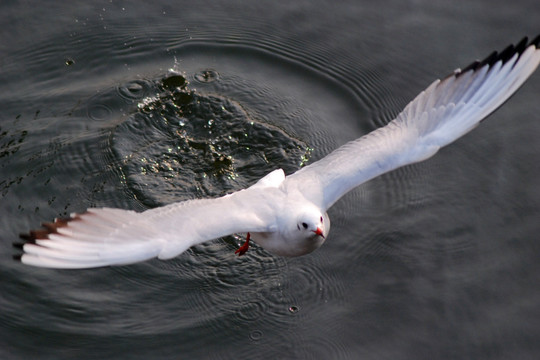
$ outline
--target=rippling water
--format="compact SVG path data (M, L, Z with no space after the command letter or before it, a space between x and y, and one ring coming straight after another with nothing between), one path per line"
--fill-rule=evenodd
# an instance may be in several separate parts
M466 7L443 1L322 2L240 1L185 2L71 2L37 6L23 1L1 3L0 73L0 359L124 358L291 359L481 359L534 359L540 356L539 218L540 78L538 72L506 105L475 131L426 162L404 168L371 181L349 194L331 209L332 231L324 247L306 257L290 259L273 256L255 246L241 259L233 252L243 240L235 236L200 245L170 261L152 261L129 266L78 271L62 271L32 268L11 260L17 235L42 221L97 205L141 210L179 200L219 195L242 188L279 166L289 174L340 145L389 122L407 102L434 79L523 37L537 35L540 10L536 1L469 2Z

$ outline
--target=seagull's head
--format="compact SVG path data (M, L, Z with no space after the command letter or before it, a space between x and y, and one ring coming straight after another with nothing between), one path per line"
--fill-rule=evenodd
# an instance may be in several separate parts
M294 224L291 224L288 232L289 238L289 242L295 247L292 256L297 256L307 254L319 248L325 241L330 228L330 222L327 214L322 212L317 208L313 206L308 206L297 213Z
M327 214L322 212L316 207L312 205L293 203L283 209L278 218L278 230L274 232L262 233L252 233L253 239L260 245L268 251L276 255L294 257L304 255L312 252L321 246L326 239L330 228L330 222Z

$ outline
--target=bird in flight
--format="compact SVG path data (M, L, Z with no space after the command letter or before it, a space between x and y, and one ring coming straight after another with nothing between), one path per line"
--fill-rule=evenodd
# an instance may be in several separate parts
M251 239L270 252L282 256L298 256L310 253L321 246L328 236L330 223L327 211L335 202L352 189L371 179L400 167L428 159L440 149L469 132L513 95L540 64L540 35L531 41L525 38L516 45L511 45L500 52L494 52L483 60L474 62L463 69L458 69L443 79L435 81L410 102L396 118L385 126L342 146L323 158L288 176L280 169L273 171L248 188L217 198L191 200L179 202L141 212L111 208L91 208L82 214L74 213L68 218L42 224L43 228L20 236L25 242L17 244L23 251L14 257L27 265L54 268L88 268L135 263L153 258L168 259L175 257L194 245L236 233L247 233L246 242L235 252L241 255L247 252Z

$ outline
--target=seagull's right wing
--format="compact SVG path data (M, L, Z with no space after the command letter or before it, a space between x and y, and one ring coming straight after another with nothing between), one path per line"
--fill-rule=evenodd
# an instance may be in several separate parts
M540 62L540 35L528 44L526 37L516 46L510 46L500 53L495 52L481 62L477 61L462 70L458 69L452 74L442 80L437 80L421 93L388 125L341 147L324 158L300 170L286 179L286 186L301 189L305 196L323 209L327 209L346 193L355 187L377 176L402 166L424 160L432 156L442 147L454 141L476 127L482 120L505 102L526 80L535 70Z
M43 223L44 229L32 231L28 234L20 236L27 242L21 245L24 252L20 257L21 262L30 265L54 268L86 268L133 263L153 258L167 259L177 256L193 245L235 233L256 232L272 232L277 230L276 216L282 192L276 188L284 177L283 170L276 170L260 180L252 187L220 198L191 200L175 203L138 213L134 211L108 208L99 208L89 209L81 214L74 214L68 219L58 219L52 223Z

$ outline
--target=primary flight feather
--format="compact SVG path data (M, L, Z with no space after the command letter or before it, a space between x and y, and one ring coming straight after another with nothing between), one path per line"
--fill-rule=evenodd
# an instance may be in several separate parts
M26 242L20 245L24 253L16 257L24 264L55 268L86 268L133 263L153 258L168 259L175 257L194 245L235 233L248 233L247 241L236 253L244 254L251 239L270 252L285 256L300 256L311 252L321 246L328 234L331 225L326 211L348 191L373 178L399 167L425 160L433 155L442 147L449 144L470 131L514 94L540 64L540 35L530 42L525 38L515 46L511 45L499 53L495 52L482 61L476 61L462 70L458 69L442 80L437 80L421 93L389 124L339 148L322 159L286 177L282 169L275 170L248 188L219 198L184 201L140 212L107 208L92 208L81 214L72 214L69 219L57 219L51 223L44 223L43 228L21 236Z

